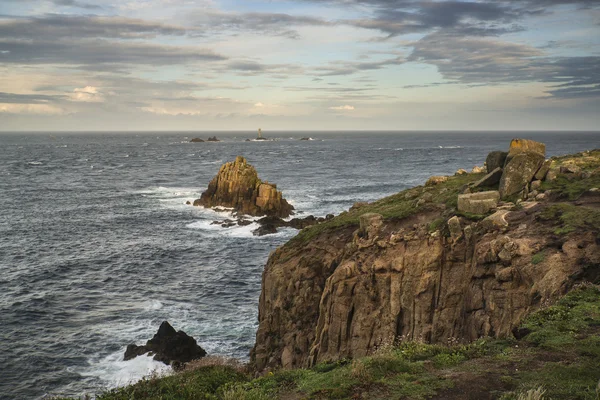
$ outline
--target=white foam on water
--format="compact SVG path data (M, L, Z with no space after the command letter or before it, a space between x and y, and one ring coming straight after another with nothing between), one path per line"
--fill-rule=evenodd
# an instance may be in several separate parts
M106 387L113 388L123 386L134 383L145 377L152 375L166 375L173 371L171 367L154 360L148 355L139 356L129 361L123 361L123 355L125 352L125 347L120 351L109 355L99 360L90 362L89 367L79 372L82 376L98 378L103 382Z
M210 236L223 236L239 238L258 238L251 233L260 226L259 224L253 223L249 225L243 226L236 225L231 227L226 228L216 224L212 224L213 221L207 220L201 220L186 225L186 228L202 230Z
M27 163L30 165L42 165L43 163L39 161L32 161Z
M145 304L143 308L147 311L154 310L158 310L162 308L163 308L163 303L157 300L150 300L149 302Z

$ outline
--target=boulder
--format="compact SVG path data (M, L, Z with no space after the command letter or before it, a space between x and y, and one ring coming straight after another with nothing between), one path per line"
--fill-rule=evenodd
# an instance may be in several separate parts
M489 230L493 230L495 229L508 227L510 225L506 219L507 214L511 214L509 210L498 210L493 214L487 217L482 221L481 220L481 225L485 228Z
M507 197L518 193L524 190L531 181L543 163L545 159L544 155L536 152L522 152L517 154L511 159L507 163L504 169L500 182L499 188L500 194L503 199Z
M496 207L500 198L499 191L487 191L485 192L471 193L458 195L458 211L476 214L485 214Z
M536 172L535 177L536 180L544 180L546 176L550 169L552 162L551 160L546 160L542 165L538 171Z
M168 365L174 364L185 363L206 356L206 351L199 346L194 338L181 331L177 331L165 320L160 326L153 338L147 341L146 345L140 346L133 344L128 345L124 357L125 361L135 358L136 356L145 354L149 352L154 354L153 359L164 363Z
M426 183L425 186L434 186L447 181L449 177L445 176L433 176L429 178Z
M195 143L205 142L204 141L204 140L200 138L194 138L190 140L190 142Z
M285 218L292 214L293 208L282 196L275 184L261 181L254 167L247 163L244 157L238 156L235 161L224 164L210 183L206 191L202 193L201 197L194 202L194 206L203 206L208 208L218 206L232 208L241 213L256 216L264 215Z
M210 137L206 140L209 142L220 142L220 140L215 136L211 137Z
M502 168L498 167L492 171L485 176L474 184L473 187L477 188L478 187L487 187L496 185L500 180L503 172Z
M493 151L488 154L486 161L487 172L490 173L498 168L503 168L508 154L507 152L499 151Z
M545 159L546 148L545 144L531 140L515 138L511 141L508 154L505 162L505 166L514 157L518 154L525 153L536 153L542 155Z

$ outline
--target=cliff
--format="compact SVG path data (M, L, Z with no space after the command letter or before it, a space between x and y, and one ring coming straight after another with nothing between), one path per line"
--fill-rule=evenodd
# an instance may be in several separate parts
M208 207L220 206L232 208L243 214L255 216L274 216L284 218L292 215L293 207L282 196L281 192L277 190L276 185L261 181L258 177L256 169L248 163L244 157L238 156L234 162L229 162L223 165L216 176L211 180L206 191L202 193L201 198L194 201L193 205Z
M460 174L433 180L427 185L411 189L367 205L354 208L325 223L302 230L299 235L270 255L263 274L256 344L251 353L251 362L258 371L276 368L310 367L318 362L366 356L387 343L406 339L430 343L469 342L481 337L504 338L524 334L515 330L525 316L564 295L576 282L584 280L598 281L600 274L599 232L600 228L600 150L545 161L534 145L518 141L497 168L506 169L490 182L484 173ZM482 214L461 210L457 195L475 193L471 202ZM503 194L505 202L498 202L498 189L508 188ZM477 196L486 191L493 194L481 200Z

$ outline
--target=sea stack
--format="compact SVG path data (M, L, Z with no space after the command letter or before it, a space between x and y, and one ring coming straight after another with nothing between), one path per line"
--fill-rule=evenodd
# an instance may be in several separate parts
M218 173L210 182L207 190L203 192L200 198L194 201L194 206L203 206L208 208L218 206L232 208L241 213L254 216L273 216L285 218L291 215L294 208L285 200L275 184L261 181L258 177L256 169L248 163L244 157L238 156L234 161L222 165Z

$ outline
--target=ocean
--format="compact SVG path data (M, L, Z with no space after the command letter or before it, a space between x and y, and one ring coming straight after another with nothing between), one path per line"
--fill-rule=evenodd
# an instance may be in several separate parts
M145 356L122 362L125 347L131 343L141 344L152 337L163 319L194 337L209 354L229 356L246 360L255 338L261 275L269 253L295 235L297 231L287 228L274 235L256 237L251 234L257 225L223 228L210 222L229 218L227 214L184 204L199 197L221 165L241 154L256 168L261 179L276 183L286 199L296 207L297 216L337 214L359 201L371 201L425 182L429 176L453 174L457 169L482 165L489 151L506 150L513 136L546 142L548 157L600 147L600 133L552 132L264 132L276 141L246 142L255 132L139 133L0 133L0 399L34 399L54 395L75 395L90 394L135 381L154 371L165 371L169 368ZM214 143L189 143L190 138L216 135L223 141ZM315 140L299 141L308 135Z

